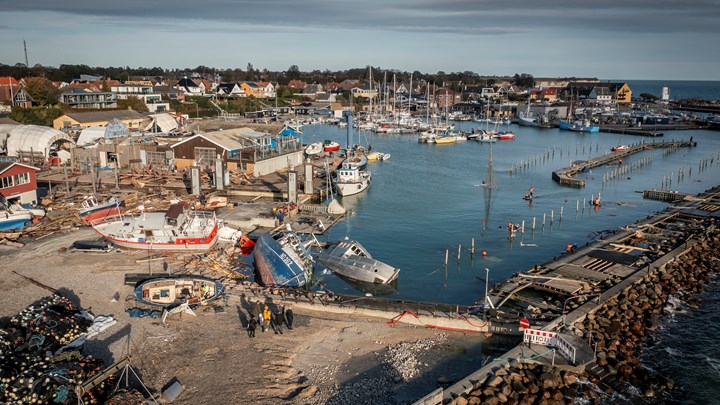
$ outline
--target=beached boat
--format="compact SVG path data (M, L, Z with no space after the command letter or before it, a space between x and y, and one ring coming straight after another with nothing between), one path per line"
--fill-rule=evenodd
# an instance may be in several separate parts
M324 149L324 143L320 142L316 142L309 145L304 150L306 154L310 156L322 153Z
M82 200L79 210L79 214L82 220L87 223L104 218L116 216L125 212L125 201L116 197L112 197L100 204L94 196L88 196Z
M326 152L330 152L339 150L341 146L339 143L329 140L325 140L323 144L324 150Z
M134 215L118 216L91 222L92 227L102 236L118 246L127 248L136 249L166 251L205 251L214 246L218 238L218 231L222 223L216 218L213 212L205 212L190 210L189 205L181 202L173 205L165 212L146 212Z
M264 233L256 242L253 252L254 264L259 281L264 286L303 287L311 281L314 262L306 245L294 231L285 230L275 233Z
M387 284L397 279L400 269L395 268L385 263L373 258L370 254L358 241L346 239L330 246L323 250L318 256L318 261L334 272L347 278L358 281L376 284Z
M370 185L372 176L370 171L365 170L361 170L357 168L349 167L344 165L337 171L337 178L335 185L336 192L341 196L347 196L361 193L367 189Z
M0 231L9 230L17 230L22 229L32 224L32 214L26 212L16 213L10 210L0 207Z
M216 300L225 292L225 288L219 281L208 278L197 276L180 276L182 277L158 278L153 278L140 282L136 287L134 293L134 299L142 304L164 308L187 303L191 306L196 306L203 305Z

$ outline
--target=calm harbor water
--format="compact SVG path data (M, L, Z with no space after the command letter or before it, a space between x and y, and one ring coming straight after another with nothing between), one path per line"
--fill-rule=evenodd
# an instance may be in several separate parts
M609 80L613 82L627 82L631 89L634 97L638 97L643 93L649 93L661 98L663 87L668 87L670 94L670 98L674 100L686 99L717 100L720 98L720 81L714 81L669 80L665 81L659 80Z
M418 144L416 135L355 134L359 142L392 155L391 160L369 164L374 183L364 194L340 200L353 214L329 230L323 239L331 241L347 237L359 240L375 257L401 268L397 291L389 297L466 305L483 298L485 286L484 279L487 267L491 284L558 256L568 243L583 244L646 216L666 208L667 204L643 199L640 191L649 188L660 188L663 176L673 175L672 191L698 193L718 184L720 177L720 133L709 131L668 131L663 138L647 138L614 134L582 134L552 129L536 129L513 125L508 128L516 132L517 140L493 143L493 177L496 187L488 201L487 189L479 186L487 174L490 145L472 141L446 145ZM716 403L720 395L720 341L714 337L720 335L720 282L707 289L701 309L681 311L665 321L655 336L655 343L640 357L644 365L670 378L683 387L679 400L689 399L698 403ZM603 185L603 175L617 167L600 167L584 175L587 182L584 189L561 187L551 179L551 171L566 166L573 161L603 154L615 145L688 138L698 141L698 148L682 148L664 157L664 150L646 151L626 159L623 164L629 165L648 156L653 156L652 163ZM329 139L346 144L346 130L328 126L305 127L305 143ZM332 274L324 274L318 269L315 274L331 290L337 293L359 294L363 293ZM508 238L506 226L510 221L520 223L525 220L525 234L513 241ZM600 192L604 205L597 210L581 204ZM511 164L532 160L529 168L510 173ZM531 205L521 197L533 186L537 196ZM700 172L699 163L714 156L714 164ZM459 129L469 130L478 123L458 123ZM685 179L677 182L677 172L685 168ZM476 250L473 258L468 250L474 237ZM444 265L446 249L449 255L448 266ZM536 225L535 232L530 229L534 217ZM459 261L457 257L459 243L462 247Z
M653 139L612 134L583 134L551 129L536 129L513 125L507 127L517 133L516 141L501 141L493 144L493 180L496 186L489 197L487 189L480 186L487 175L490 145L471 141L446 145L418 144L416 135L390 135L355 133L361 144L371 144L373 149L393 154L391 160L369 164L373 175L373 185L364 194L339 199L343 206L353 211L348 219L333 227L324 237L331 241L347 237L359 240L374 256L401 269L397 290L391 297L456 304L470 304L484 295L485 268L489 269L490 284L558 256L570 242L581 245L602 235L602 231L612 231L665 208L666 204L642 199L641 190L648 188L660 188L662 179L684 167L688 175L678 184L674 178L671 189L695 194L716 184L720 167L716 164L703 172L699 171L698 162L720 152L720 135L709 131L669 132L661 139L696 139L700 147L680 149L665 157L662 150L639 153L625 160L625 166L652 154L653 162L622 178L602 183L603 174L616 167L600 167L584 175L588 183L583 190L560 186L551 179L551 171L568 165L573 161L604 154L613 146ZM315 126L304 129L305 143L329 139L346 144L346 130L331 126ZM329 289L338 293L358 293L356 289L332 275L315 272ZM525 234L513 240L508 239L507 224L525 222ZM597 212L586 202L601 192L603 205ZM529 168L510 173L511 164L532 160ZM536 197L531 205L521 197L534 186ZM459 129L468 130L480 123L460 122ZM473 238L476 250L474 257L469 250ZM444 264L446 249L449 257L447 269ZM534 217L536 225L535 232L531 228ZM458 262L458 244L462 250Z

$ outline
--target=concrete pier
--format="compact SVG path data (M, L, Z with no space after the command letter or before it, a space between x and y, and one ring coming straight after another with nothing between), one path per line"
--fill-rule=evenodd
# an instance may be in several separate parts
M697 146L697 142L687 141L672 141L668 142L641 143L624 150L614 152L584 161L552 172L552 179L562 185L581 188L585 186L585 181L574 176L587 170L614 162L634 154L647 150L662 148L669 148L690 147Z

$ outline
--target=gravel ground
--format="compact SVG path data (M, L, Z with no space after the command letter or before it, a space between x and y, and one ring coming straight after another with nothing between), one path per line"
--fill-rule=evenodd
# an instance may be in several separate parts
M128 354L133 356L132 365L155 396L175 378L186 388L174 403L179 404L271 403L314 404L368 403L379 404L409 403L437 388L438 383L450 383L481 367L488 353L502 352L502 348L486 342L481 337L408 326L387 327L385 320L344 316L314 311L296 310L296 328L277 335L270 331L258 332L254 340L248 337L242 325L247 319L248 301L238 293L230 295L221 313L205 308L197 311L197 317L186 315L172 317L164 326L158 319L129 317L124 310L133 304L125 299L132 295L132 288L124 285L124 273L131 272L161 271L162 263L136 264L134 260L146 257L147 253L131 251L101 254L60 251L78 239L93 239L96 235L91 229L83 228L78 232L49 236L18 249L0 246L2 261L0 268L0 317L9 317L50 292L12 271L59 290L96 315L113 315L119 323L85 344L84 351L110 363Z

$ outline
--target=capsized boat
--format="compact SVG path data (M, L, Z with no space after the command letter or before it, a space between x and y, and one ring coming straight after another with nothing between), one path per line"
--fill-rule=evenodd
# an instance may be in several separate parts
M159 278L154 278L142 281L135 287L134 298L137 301L147 305L168 308L166 307L174 306L186 303L192 306L204 305L220 298L225 291L225 288L219 281L204 277L198 276L179 276L181 277Z
M222 224L215 216L213 212L207 212L190 210L189 205L183 201L170 206L166 212L144 212L139 214L113 217L91 222L92 227L102 236L120 247L135 249L166 251L205 251L214 246L218 238L218 231Z
M395 268L385 263L373 258L370 254L358 241L345 239L324 249L318 256L318 261L334 272L346 278L358 281L376 284L387 284L397 279L400 269Z
M300 287L305 286L311 280L314 262L306 244L294 231L285 230L273 233L266 233L260 236L256 242L253 252L254 265L260 283L265 286Z
M80 205L79 214L82 220L86 223L104 218L116 216L125 212L125 200L115 197L111 197L102 203L98 202L95 196L89 196L84 198Z

